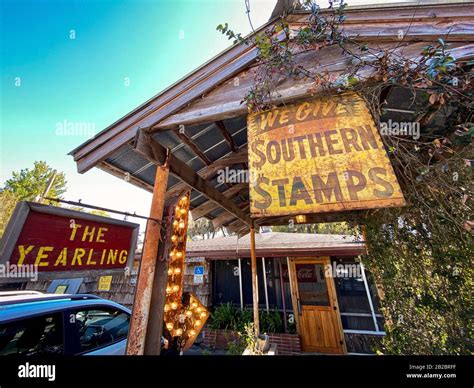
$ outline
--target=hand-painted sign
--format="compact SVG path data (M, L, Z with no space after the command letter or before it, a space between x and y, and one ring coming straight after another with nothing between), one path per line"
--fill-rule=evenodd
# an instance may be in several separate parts
M328 98L306 101L255 114L248 115L248 129L251 212L252 216L269 216L334 212L379 207L402 206L406 203L370 112L362 99L357 94L351 93Z
M0 244L0 263L7 263L20 267L25 266L36 266L40 275L48 273L50 277L65 277L76 276L82 272L88 273L92 270L107 271L116 271L132 265L139 225L77 211L27 202L21 202L16 207Z

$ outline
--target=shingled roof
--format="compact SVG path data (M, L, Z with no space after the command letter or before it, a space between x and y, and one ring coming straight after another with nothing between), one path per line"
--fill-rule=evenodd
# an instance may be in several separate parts
M354 236L346 235L313 234L305 233L290 233L271 232L256 234L256 253L258 257L299 256L321 256L325 255L334 256L356 256L365 253L365 246L364 242L357 240ZM187 243L186 258L201 257L215 259L226 259L233 258L250 257L250 237L248 234L240 238L236 235L203 240L192 241Z

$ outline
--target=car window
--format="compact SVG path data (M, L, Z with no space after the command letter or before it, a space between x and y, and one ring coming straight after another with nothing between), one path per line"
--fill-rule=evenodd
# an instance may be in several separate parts
M92 309L86 309L75 311L75 321L79 334L80 352L91 351L126 338L127 336L129 324L129 314L120 310L112 308L96 308Z
M63 354L64 349L63 340L63 330L62 313L32 317L0 325L0 355L35 355L58 354Z

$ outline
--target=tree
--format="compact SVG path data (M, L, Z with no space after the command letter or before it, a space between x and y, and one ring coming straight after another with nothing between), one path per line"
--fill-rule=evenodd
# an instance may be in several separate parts
M345 222L334 222L332 223L306 224L292 224L292 226L288 225L273 226L272 229L273 232L306 233L333 234L354 234L354 228Z
M4 190L13 193L16 197L18 201L33 201L38 196L42 195L47 186L48 183L54 172L54 170L45 161L35 161L33 169L26 168L21 170L20 172L13 172L12 177L5 182ZM47 195L52 198L60 198L62 194L66 191L66 185L65 174L61 172L56 174L53 184ZM49 203L49 201L45 201L45 203Z
M17 203L17 199L13 192L2 190L0 193L0 238L3 234L9 219Z
M45 161L35 161L33 169L26 168L18 172L13 172L11 178L7 180L0 194L0 238L3 234L6 226L17 203L21 201L33 201L38 196L42 195L55 171ZM66 190L66 182L64 172L57 173L47 196L53 198L59 198ZM46 201L43 203L57 205L55 201Z

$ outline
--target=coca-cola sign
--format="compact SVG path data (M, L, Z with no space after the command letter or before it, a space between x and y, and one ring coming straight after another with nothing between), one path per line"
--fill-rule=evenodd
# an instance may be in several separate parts
M324 279L323 266L320 264L297 264L295 267L298 282L320 282ZM283 282L289 282L288 266L284 265L282 266Z

